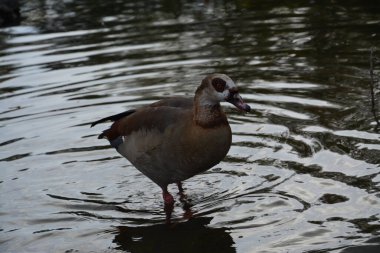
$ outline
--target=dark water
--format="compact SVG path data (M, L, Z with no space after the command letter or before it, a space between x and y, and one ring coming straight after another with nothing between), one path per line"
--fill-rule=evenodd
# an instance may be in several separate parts
M35 0L22 2L21 12L23 19L20 26L1 28L0 33L0 185L1 198L0 223L1 252L262 252L380 252L380 134L375 131L369 100L369 49L380 45L380 5L378 1L344 1L344 6L332 1L288 1L287 5L276 1L145 1ZM192 219L175 194L176 203L171 226L166 224L160 189L137 171L102 140L95 138L106 125L89 128L89 122L172 95L191 95L206 73L224 72L236 80L244 97L254 109L253 113L243 115L226 105L234 135L232 148L224 161L209 171L184 182L191 205Z

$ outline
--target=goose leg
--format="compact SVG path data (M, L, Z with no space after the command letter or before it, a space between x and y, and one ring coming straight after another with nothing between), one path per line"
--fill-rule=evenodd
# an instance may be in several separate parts
M164 203L164 209L166 216L166 223L169 224L171 223L171 217L174 207L174 200L173 196L169 193L167 189L167 185L161 188L163 192L162 192Z
M179 182L181 181L177 182L177 186L180 194L182 194L184 191L183 187L181 182Z
M191 209L192 205L189 200L188 200L183 188L182 182L177 182L177 186L179 191L180 199L180 200L183 205L183 207L182 207L184 211L183 217L186 219L188 219L192 218L193 214L192 210Z
M170 206L174 205L174 199L172 195L168 192L167 187L168 186L166 186L162 188L163 192L162 195L163 193L163 199L166 207L166 205L172 205Z

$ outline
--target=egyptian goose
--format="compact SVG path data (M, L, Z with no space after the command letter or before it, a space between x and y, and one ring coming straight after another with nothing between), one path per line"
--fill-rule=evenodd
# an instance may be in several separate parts
M102 132L98 138L107 138L112 146L123 156L127 159L141 172L162 188L165 205L173 205L174 199L167 189L168 184L177 183L180 192L182 192L181 182L197 174L204 172L220 162L226 155L230 148L232 136L230 127L225 114L220 106L220 102L227 101L243 111L250 112L250 107L242 99L235 84L231 78L224 74L212 74L205 77L196 91L194 98L176 97L164 99L144 107L135 110L131 110L95 121L91 126L107 121L114 121L110 128Z

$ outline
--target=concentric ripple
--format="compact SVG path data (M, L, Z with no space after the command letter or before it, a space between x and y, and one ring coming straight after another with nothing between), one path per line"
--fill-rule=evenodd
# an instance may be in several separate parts
M21 26L0 28L0 126L1 252L170 252L355 252L379 249L380 207L380 134L374 130L374 121L368 99L368 49L379 44L379 4L350 1L345 4L294 1L290 4L264 1L173 1L52 1L22 1L21 13L23 18ZM217 166L184 182L185 196L178 194L175 186L169 187L176 200L170 223L166 219L159 188L140 173L105 142L96 137L108 124L90 128L89 123L106 116L148 104L168 96L186 95L191 96L205 74L214 72L226 73L236 80L242 95L254 110L249 114L241 114L228 104L224 105L233 133L233 144L226 158Z

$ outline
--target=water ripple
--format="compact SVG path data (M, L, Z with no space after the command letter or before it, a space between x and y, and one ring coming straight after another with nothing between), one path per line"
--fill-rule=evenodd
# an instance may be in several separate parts
M22 7L22 25L0 29L0 132L0 185L3 193L1 219L2 252L41 252L47 248L61 252L123 251L134 252L150 252L153 244L161 252L268 252L351 252L347 247L354 246L363 251L377 243L379 230L380 135L373 129L372 112L368 105L368 49L378 44L378 6L353 2L347 5L294 2L290 5L260 1L253 3L211 1L173 4L157 1L153 4L142 1L80 2L51 0L45 3L26 1ZM178 194L175 186L168 187L175 199L171 225L167 225L160 189L105 143L95 137L107 124L91 129L88 124L99 118L142 106L172 95L191 96L205 75L213 72L227 73L236 81L241 94L254 110L248 114L237 112L233 106L223 103L233 132L232 146L226 158L214 168L184 182L185 195Z

